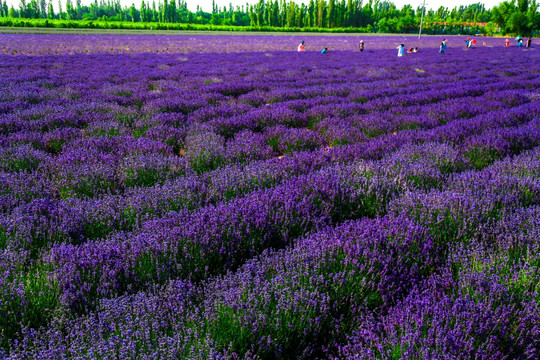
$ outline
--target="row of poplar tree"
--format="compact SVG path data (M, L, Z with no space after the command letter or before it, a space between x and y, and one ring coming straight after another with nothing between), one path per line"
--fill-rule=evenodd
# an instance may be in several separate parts
M94 0L88 5L83 5L80 0L66 0L64 10L59 0L55 9L52 0L20 0L19 8L8 8L6 0L0 0L0 16L27 18L41 18L75 20L96 20L145 22L188 23L239 26L298 28L345 28L349 27L362 28L369 32L409 32L416 31L420 21L422 7L414 8L410 5L406 5L399 9L390 1L370 0L364 4L362 0L310 0L307 4L284 0L260 0L255 4L219 6L213 1L211 13L202 11L198 5L195 12L188 10L186 0L151 0L143 0L138 8L133 4L129 7L122 7L119 0ZM463 32L464 28L479 27L478 23L488 23L487 32L494 32L499 28L506 33L528 34L540 30L540 18L536 0L515 0L504 2L492 9L487 9L480 3L450 9L442 7L436 10L428 10L425 14L426 30L432 29L436 32Z

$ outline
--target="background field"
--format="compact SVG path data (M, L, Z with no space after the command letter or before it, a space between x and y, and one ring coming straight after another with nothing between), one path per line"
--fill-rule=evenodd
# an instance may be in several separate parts
M21 54L32 55L104 54L171 53L228 53L272 51L295 51L300 41L305 40L307 49L317 53L325 46L330 50L351 51L359 51L359 41L364 39L366 51L363 55L368 65L373 59L373 50L383 51L385 57L392 57L395 48L402 42L408 47L419 47L425 53L418 57L427 62L426 55L437 55L443 36L424 36L419 40L417 36L397 35L388 36L359 34L327 34L323 35L292 33L288 34L268 34L240 33L233 35L221 32L200 34L185 32L166 32L158 36L147 33L132 33L119 30L120 36L84 30L82 34L49 33L39 37L32 34L3 34L0 40L0 49L4 54L13 55ZM477 37L478 45L471 49L466 49L463 36L447 36L449 49L453 54L474 56L477 52L487 52L489 48L496 47L501 52L506 38ZM537 53L537 49L533 47L528 49L519 49L520 54ZM512 49L506 49L508 54L516 55L515 42L512 38ZM443 60L447 62L456 60L454 56ZM537 39L532 39L534 45Z
M441 37L363 37L367 51L358 51L359 36L239 35L137 35L1 34L0 47L0 356L18 359L124 358L129 359L296 359L419 359L535 359L540 351L540 246L540 77L538 48L503 47L504 38L478 38L477 47L465 49L464 37L448 37L448 52L438 54ZM398 43L421 48L419 53L396 57ZM305 39L309 52L295 52L299 41ZM330 54L318 53L326 45Z

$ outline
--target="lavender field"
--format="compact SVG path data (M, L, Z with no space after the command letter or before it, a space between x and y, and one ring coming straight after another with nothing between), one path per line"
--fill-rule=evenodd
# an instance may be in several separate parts
M447 54L437 53L442 38L329 36L197 35L167 36L135 35L0 35L0 358L19 359L539 359L540 351L540 50L503 47L504 39L479 38L476 48L466 49L463 37L449 37ZM421 52L398 58L396 47L402 40L406 46L419 46ZM300 41L305 39L308 52L295 52ZM357 51L360 38L367 44L364 52ZM326 45L330 54L318 53Z

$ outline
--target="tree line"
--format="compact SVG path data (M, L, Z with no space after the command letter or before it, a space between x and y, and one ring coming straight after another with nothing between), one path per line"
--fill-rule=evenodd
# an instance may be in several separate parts
M149 23L174 23L277 28L315 28L326 29L353 28L368 32L393 33L410 33L418 31L423 8L406 5L399 9L391 1L370 0L364 4L362 0L309 0L308 4L284 0L260 0L254 4L220 6L213 0L212 12L204 12L198 5L195 12L188 10L186 0L142 0L139 6L122 7L119 0L94 0L88 5L83 5L81 0L67 0L64 9L60 0L55 8L52 0L21 0L18 9L8 6L5 0L0 0L0 17L31 19L45 19L142 22ZM499 31L505 34L527 35L537 33L540 29L540 17L536 0L516 0L503 2L490 10L480 3L451 8L441 7L436 10L430 9L425 12L423 29L426 33L441 34L484 32L489 35Z

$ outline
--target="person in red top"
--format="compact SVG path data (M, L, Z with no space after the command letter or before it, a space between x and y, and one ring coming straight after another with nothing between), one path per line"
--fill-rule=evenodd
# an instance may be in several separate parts
M304 41L302 41L298 46L298 52L302 52L306 51L304 43Z
M475 40L477 39L472 39L472 45L474 45L475 46L477 41Z
M510 46L510 42L509 39L506 39L505 43L505 47L509 47Z

